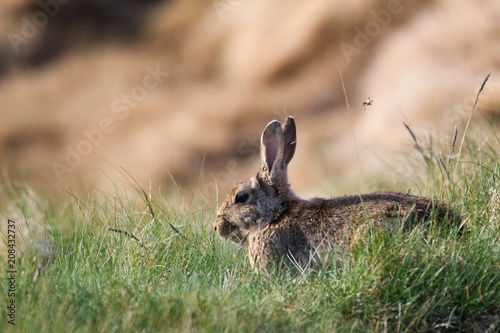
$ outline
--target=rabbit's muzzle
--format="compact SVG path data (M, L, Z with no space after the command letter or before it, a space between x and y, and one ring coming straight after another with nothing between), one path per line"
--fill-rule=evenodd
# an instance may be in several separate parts
M236 243L241 243L245 236L242 231L238 226L223 218L219 217L214 221L214 230L223 238L231 238L232 241Z

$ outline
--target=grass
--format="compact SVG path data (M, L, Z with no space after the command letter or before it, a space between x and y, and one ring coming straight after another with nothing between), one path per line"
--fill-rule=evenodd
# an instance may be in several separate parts
M459 159L419 144L419 164L425 174L424 194L448 202L465 217L466 234L457 238L458 227L439 229L418 226L410 232L389 234L371 232L346 255L342 266L300 275L255 275L245 261L245 253L229 242L219 239L211 229L215 210L201 203L188 209L163 197L161 193L149 194L136 187L143 200L130 199L124 191L111 195L97 192L86 200L71 196L62 204L54 204L21 186L15 186L4 179L5 197L0 210L17 216L16 307L16 326L8 324L8 295L6 247L2 248L0 296L2 303L0 331L37 332L297 332L500 332L500 165L499 160L500 140L488 146L466 142ZM8 239L4 228L3 239Z

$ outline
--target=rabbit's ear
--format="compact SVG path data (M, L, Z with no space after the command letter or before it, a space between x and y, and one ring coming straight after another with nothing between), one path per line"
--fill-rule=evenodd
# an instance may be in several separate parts
M280 122L275 120L269 123L263 131L261 139L261 169L272 181L276 174L280 172L283 167L282 162L283 162L284 140L283 131Z
M282 123L282 127L284 138L284 161L286 164L284 167L290 162L294 155L296 147L296 130L295 121L293 117L289 116Z

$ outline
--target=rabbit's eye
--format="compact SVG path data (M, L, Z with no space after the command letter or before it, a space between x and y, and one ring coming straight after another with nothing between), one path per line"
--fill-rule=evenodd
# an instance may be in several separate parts
M235 203L243 203L247 201L249 197L249 195L248 193L240 192L241 193L237 193L235 197Z

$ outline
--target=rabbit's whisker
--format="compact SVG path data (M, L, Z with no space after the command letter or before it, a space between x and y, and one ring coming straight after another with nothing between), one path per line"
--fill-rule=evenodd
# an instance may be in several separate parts
M247 232L243 238L241 240L239 250L241 250L245 244L247 240L247 238L249 234L249 232Z

